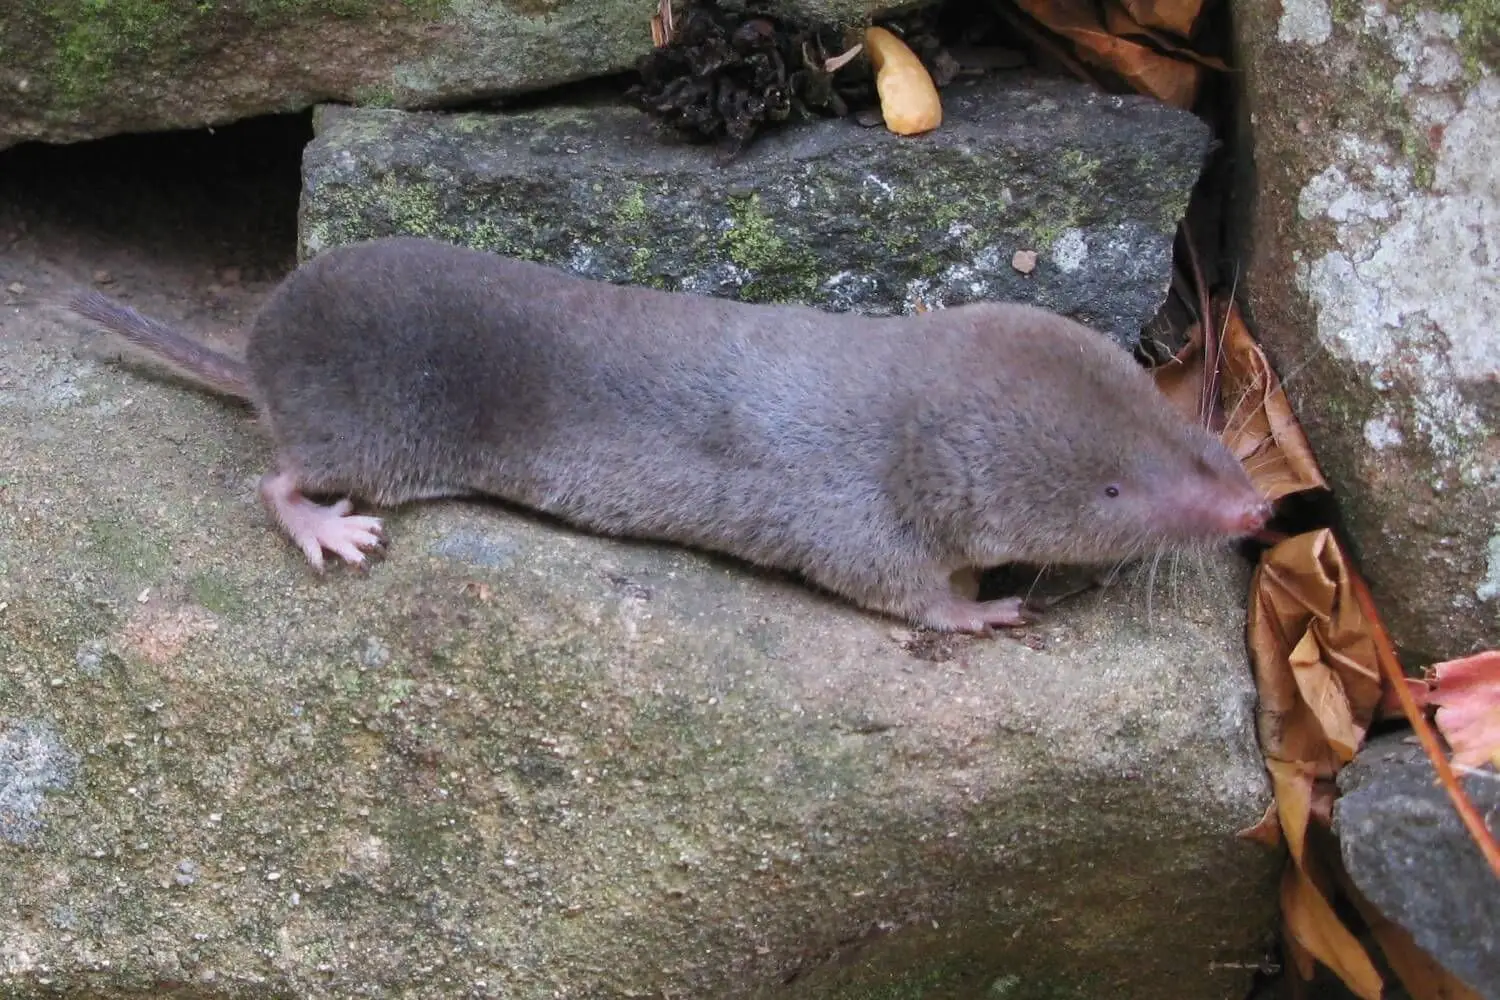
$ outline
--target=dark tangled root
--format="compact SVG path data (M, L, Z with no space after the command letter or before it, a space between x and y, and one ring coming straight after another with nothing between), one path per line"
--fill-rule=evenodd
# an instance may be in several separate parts
M846 34L826 24L796 22L783 14L773 0L688 0L676 19L673 40L638 60L639 82L625 93L628 100L693 140L708 141L727 139L735 152L745 147L757 133L784 122L820 116L844 116L878 104L869 62L862 56L831 74L824 69L826 61L859 41L859 31ZM945 56L923 11L888 26L904 36L942 85Z

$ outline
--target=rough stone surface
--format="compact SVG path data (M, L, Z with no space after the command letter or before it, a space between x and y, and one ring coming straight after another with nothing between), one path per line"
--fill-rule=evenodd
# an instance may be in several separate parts
M1396 735L1372 740L1339 776L1341 795L1335 807L1335 826L1345 867L1362 895L1411 934L1416 943L1486 1000L1500 1000L1500 896L1493 873L1464 827L1421 748ZM1493 769L1465 777L1462 783L1481 816L1500 817L1500 784Z
M1491 645L1500 629L1500 337L1500 170L1500 81L1493 73L1500 47L1494 3L1390 4L1380 0L1356 5L1256 0L1236 7L1248 84L1259 191L1247 288L1259 334L1288 383L1288 392L1337 494L1362 563L1395 637L1418 659L1455 657Z
M560 265L592 277L762 301L793 301L878 314L985 299L1018 299L1053 308L1132 344L1159 307L1170 281L1173 234L1203 161L1209 136L1201 120L1145 99L1103 95L1069 81L1031 79L1017 73L944 90L944 127L927 136L907 140L845 120L813 122L760 139L739 159L723 164L712 149L675 142L638 111L610 104L562 107L502 115L336 110L319 115L319 135L306 152L301 252L306 256L333 245L396 232L420 234ZM1039 267L1024 275L1010 263L1017 250L1041 251Z
M221 332L255 305L244 284L200 292L162 280L176 273L223 282L224 250L165 225L153 250L63 255L35 220L19 239L0 224L0 524L0 796L26 829L0 842L0 996L397 998L854 997L1241 998L1274 924L1278 857L1233 836L1260 817L1269 796L1250 726L1253 695L1242 644L1243 569L1183 573L1151 603L1137 586L1086 597L1059 608L1027 637L939 642L915 656L885 622L740 566L676 550L595 539L487 504L421 504L391 518L392 555L369 574L313 577L268 524L252 493L269 451L243 410L102 360L111 352L51 304L107 267L116 292L234 348ZM77 239L94 248L101 215L83 211Z
M25 140L72 141L117 133L219 124L249 116L296 110L327 100L391 107L429 107L532 90L629 68L652 44L649 22L656 0L532 0L510 3L458 0L134 0L59 3L54 0L13 0L0 7L0 148ZM835 24L853 24L887 4L856 0L788 0L795 8Z

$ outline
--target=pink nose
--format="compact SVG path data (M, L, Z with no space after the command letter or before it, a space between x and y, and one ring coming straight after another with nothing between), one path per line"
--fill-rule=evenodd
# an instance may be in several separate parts
M1179 528L1196 537L1239 538L1255 534L1264 527L1271 513L1270 504L1262 498L1238 493L1227 495L1204 495L1197 504L1184 504L1178 514Z
M1237 517L1231 517L1231 531L1237 534L1246 535L1251 535L1260 531L1269 519L1271 514L1271 505L1265 499L1258 499L1240 510Z

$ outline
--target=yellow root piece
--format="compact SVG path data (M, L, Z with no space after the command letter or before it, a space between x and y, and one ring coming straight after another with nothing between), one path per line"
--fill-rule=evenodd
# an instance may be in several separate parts
M914 135L935 129L941 123L942 111L938 91L931 77L915 53L899 38L888 30L878 27L869 27L865 34L865 45L876 72L876 85L886 126L895 134Z

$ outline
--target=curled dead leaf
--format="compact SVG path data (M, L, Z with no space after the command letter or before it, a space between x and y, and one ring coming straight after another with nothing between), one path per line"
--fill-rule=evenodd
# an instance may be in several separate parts
M1319 466L1272 368L1246 326L1236 305L1230 302L1226 312L1221 304L1223 335L1222 345L1223 399L1227 415L1223 439L1229 448L1243 463L1257 487L1272 501L1294 492L1327 487Z
M651 17L651 28L654 47L660 48L670 43L674 36L674 21L671 0L659 0L658 12Z
M1279 847L1283 841L1280 828L1278 807L1274 799L1267 807L1260 820L1255 824L1236 832L1236 837L1258 843L1269 848Z
M1228 72L1231 68L1220 59L1197 52L1157 28L1165 27L1169 30L1176 30L1164 25L1157 25L1142 21L1126 8L1108 4L1104 8L1105 24L1111 33L1126 38L1134 37L1148 40L1152 46L1174 57L1188 60L1219 72Z
M1347 557L1330 530L1324 529L1289 538L1265 552L1253 578L1248 634L1261 702L1257 720L1266 756L1282 760L1317 762L1321 776L1331 775L1357 751L1382 696L1379 665L1368 622L1355 594Z
M1316 766L1308 762L1267 759L1266 763L1273 785L1278 826L1282 838L1286 844L1294 862L1301 863L1304 854L1305 834L1311 813L1312 790L1316 776Z
M1201 404L1204 379L1202 327L1195 323L1188 332L1190 340L1170 360L1153 368L1151 374L1158 389L1184 418L1195 423L1202 423Z
M855 59L864 49L863 44L857 44L839 55L827 58L823 67L825 73L832 74Z

